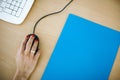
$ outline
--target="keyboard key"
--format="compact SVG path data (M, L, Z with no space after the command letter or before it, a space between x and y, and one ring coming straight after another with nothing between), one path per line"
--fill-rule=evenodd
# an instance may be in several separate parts
M26 2L26 0L23 0L20 6L22 8L24 8L24 6Z
M18 7L20 6L20 3L18 2L14 5Z
M7 3L6 6L8 9L10 6L10 4Z
M5 7L4 12L11 14L12 10L8 8L6 8Z
M7 3L11 4L12 2L12 0L8 0Z
M2 12L2 7L0 7L0 12Z
M21 13L22 9L20 8L19 8L16 14L17 17L19 17Z
M6 5L5 1L4 3L3 1L1 4L1 8L2 6L4 8Z
M16 15L16 11L13 11L12 14L14 17Z
M17 0L19 3L25 0Z
M1 3L4 1L0 0L0 6L1 4Z
M14 8L14 11L17 11L18 9L18 7L16 5Z
M14 6L12 5L11 4L10 9L12 9L13 11Z
M12 1L12 5L15 5L16 3L16 1Z
M3 0L5 2L8 0Z

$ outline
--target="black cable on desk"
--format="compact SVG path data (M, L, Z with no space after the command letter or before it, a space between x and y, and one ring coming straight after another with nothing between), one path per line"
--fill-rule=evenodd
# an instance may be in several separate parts
M71 0L64 8L59 11L48 14L42 17L36 22L34 26L33 33L34 35L36 27L39 22L46 17L52 15L57 14L63 11L73 0Z

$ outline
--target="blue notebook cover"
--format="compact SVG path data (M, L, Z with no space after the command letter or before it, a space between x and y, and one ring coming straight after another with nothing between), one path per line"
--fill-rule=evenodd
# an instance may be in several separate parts
M112 66L116 57L117 52L120 44L120 32L116 31L101 25L95 23L77 16L70 14L65 24L61 34L58 40L47 66L45 70L41 79L44 80L108 80L110 72L111 72Z

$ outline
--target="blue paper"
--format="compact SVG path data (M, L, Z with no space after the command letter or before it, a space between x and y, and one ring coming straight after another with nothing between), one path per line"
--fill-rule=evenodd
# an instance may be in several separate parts
M55 48L50 59L42 77L42 80L108 80L110 72L111 72L112 66L116 57L117 52L120 44L120 32L118 31L113 30L104 26L100 25L90 21L74 15L72 14L71 13L68 17L68 18L60 36L58 40Z

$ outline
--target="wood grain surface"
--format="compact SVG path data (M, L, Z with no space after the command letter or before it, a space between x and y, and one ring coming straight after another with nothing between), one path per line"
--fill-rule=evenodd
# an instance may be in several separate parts
M39 23L36 29L36 33L39 37L40 39L40 45L41 53L42 53L38 62L38 64L34 72L30 78L30 80L40 80L40 78L41 78L48 61L51 55L56 43L59 36L61 32L66 20L69 13L71 13L75 14L79 16L95 22L103 25L116 30L120 31L120 0L74 0L72 4L65 9L62 13L47 17ZM23 39L27 34L32 33L33 27L36 21L41 17L47 14L52 12L57 11L64 7L70 0L35 0L34 4L30 11L30 12L23 23L19 25L17 25L5 22L1 20L0 21L0 80L11 80L15 72L16 67L15 58L16 54L20 44ZM120 47L119 50L117 54L117 56L110 75L109 80L120 80Z

